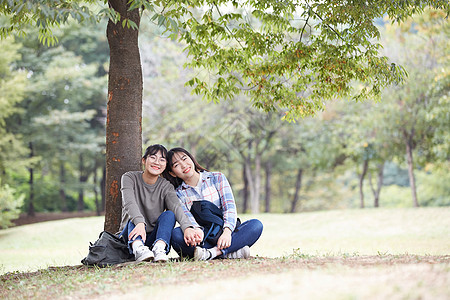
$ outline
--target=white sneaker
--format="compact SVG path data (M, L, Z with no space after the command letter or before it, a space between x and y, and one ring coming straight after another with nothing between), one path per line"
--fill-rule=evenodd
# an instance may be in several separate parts
M194 260L197 261L211 260L212 258L212 254L208 249L197 246L195 249L194 254Z
M230 259L246 259L250 257L250 250L249 246L244 246L244 247L234 252L229 253L225 255L225 258Z
M148 261L152 261L154 259L154 255L153 253L147 246L143 245L138 247L137 248L134 253L136 262Z
M166 254L165 247L162 247L158 245L155 245L152 250L154 255L154 262L167 262L168 260L168 255Z

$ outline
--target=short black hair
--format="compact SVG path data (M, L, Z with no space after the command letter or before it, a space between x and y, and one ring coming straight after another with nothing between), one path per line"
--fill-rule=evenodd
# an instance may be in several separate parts
M145 159L149 156L152 155L157 154L155 153L161 152L162 156L162 157L166 158L167 156L167 150L163 145L159 144L156 144L148 146L142 158Z

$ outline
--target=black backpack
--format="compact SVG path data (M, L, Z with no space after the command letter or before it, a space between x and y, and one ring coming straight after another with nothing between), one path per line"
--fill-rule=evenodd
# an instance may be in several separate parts
M134 255L130 254L127 243L123 237L105 231L101 232L97 241L93 243L90 243L88 255L83 259L82 258L81 263L88 266L92 266L105 267L117 264L128 262L134 260Z
M194 217L198 224L204 228L204 236L203 243L205 240L214 245L216 245L219 238L223 232L222 228L224 224L222 210L217 207L216 205L209 201L205 200L198 201L194 201L191 207L190 211Z

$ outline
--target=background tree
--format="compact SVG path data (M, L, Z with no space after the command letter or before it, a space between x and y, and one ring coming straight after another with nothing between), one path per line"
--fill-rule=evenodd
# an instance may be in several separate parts
M14 169L14 176L19 178L27 176L27 186L20 186L20 190L27 195L26 202L28 214L33 214L35 209L56 210L62 209L69 210L73 207L73 191L79 189L84 184L77 184L78 159L80 154L92 153L93 148L97 149L97 156L104 157L98 149L104 144L104 121L103 113L105 109L105 76L99 75L103 63L101 59L96 62L88 63L83 56L77 56L66 48L66 36L62 34L61 43L56 47L45 47L36 40L32 39L23 39L19 49L20 56L14 63L14 67L21 70L27 77L27 85L24 94L24 100L16 106L17 112L9 117L6 123L6 127L9 131L21 136L24 144L28 146L28 151L22 154L22 160L25 155L27 159L28 175L23 175L19 164ZM94 114L89 113L90 117L87 124L81 132L66 126L65 119L56 114L61 111L72 113L82 113L93 109ZM83 39L83 32L69 25L61 27L61 31L66 31ZM40 122L35 121L40 118L46 121L54 120L54 134L49 135L50 130ZM59 175L53 178L53 174L64 174L70 184L57 185ZM93 40L93 44L86 42L85 47L95 49L101 42ZM83 145L69 142L76 137ZM55 169L55 160L59 156L61 163ZM93 36L96 31L93 27L89 34ZM73 45L69 45L73 50L81 50ZM65 198L69 192L69 200ZM70 156L77 152L76 157ZM94 171L90 169L89 174ZM82 51L77 51L82 55Z
M0 114L0 183L8 183L10 178L7 173L8 170L7 165L13 163L18 167L26 165L26 160L21 161L20 157L25 153L25 148L19 137L9 130L6 126L6 119L12 115L18 112L17 104L23 100L25 88L25 83L26 73L12 70L11 66L19 56L18 50L21 46L13 43L13 38L9 38L0 42L0 46L2 49L2 54L0 58L0 105L2 108Z
M405 149L405 155L408 168L409 179L414 206L419 206L416 188L416 182L414 171L416 163L423 166L427 156L432 155L428 150L433 148L432 143L435 133L442 131L439 123L431 122L428 118L431 111L438 111L447 109L439 104L440 96L434 97L435 93L442 95L448 94L448 87L441 91L435 89L436 78L446 63L442 56L448 49L448 40L445 33L449 30L448 22L442 22L441 18L444 14L434 11L427 11L424 15L413 21L417 32L413 33L408 32L411 25L396 29L390 34L395 34L397 38L391 41L396 42L395 46L398 52L394 52L392 44L385 47L393 54L398 56L398 60L404 64L409 73L409 82L405 85L394 87L388 90L389 96L386 96L386 102L382 109L393 135L393 141L402 142L397 146ZM421 155L414 159L414 153L418 150ZM442 121L448 125L448 117L443 117ZM443 144L439 141L436 145Z
M153 19L170 30L176 31L180 28L179 38L187 42L188 53L192 58L191 67L210 70L215 80L205 80L208 76L198 76L189 82L194 88L194 92L201 93L211 100L230 98L240 91L241 87L249 92L256 106L267 111L286 107L286 118L290 119L322 109L324 98L352 95L357 98L379 95L381 88L402 78L403 70L390 64L387 58L378 56L378 44L372 42L373 38L379 37L378 29L373 24L375 18L388 14L391 18L399 21L428 5L449 11L448 1L406 1L399 5L381 2L368 6L365 2L349 4L345 2L319 1L311 3L283 2L255 2L251 0L231 3L235 10L239 7L245 8L238 11L224 10L228 1L201 1L197 3L187 2L168 3L162 2L110 0L108 9L102 10L109 18L107 33L110 50L110 62L106 142L107 168L107 209L104 228L111 231L117 230L120 214L120 204L119 181L124 171L139 168L141 145L142 76L139 56L138 33L140 22L140 9L144 8L153 14ZM80 21L89 15L89 10L78 1L43 1L24 4L20 2L2 2L0 13L9 16L8 24L1 29L2 37L14 30L21 30L23 24L34 22L40 27L42 40L48 41L50 27L67 21L70 15ZM363 81L367 86L353 94L351 88L352 80ZM248 15L255 17L261 26L249 26ZM300 12L300 23L295 17L296 12ZM206 7L201 12L197 7Z
M6 119L15 113L17 113L17 109L16 105L23 100L25 85L25 73L12 70L11 65L18 56L18 51L19 45L13 43L13 38L9 38L0 42L0 46L2 49L2 54L0 58L0 105L2 108L0 114L0 216L0 228L6 228L12 225L11 220L17 218L20 212L20 208L23 202L24 195L18 194L16 190L9 185L13 183L10 170L7 166L13 165L17 168L24 167L28 161L20 158L26 153L25 148L21 141L20 137L9 131L6 127Z

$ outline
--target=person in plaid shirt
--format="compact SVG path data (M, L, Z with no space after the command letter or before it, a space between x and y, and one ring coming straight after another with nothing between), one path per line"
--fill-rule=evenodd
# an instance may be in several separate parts
M167 155L167 168L164 176L173 184L184 211L196 229L196 238L195 243L185 240L183 236L182 230L178 227L173 230L171 243L174 250L182 257L194 258L196 260L209 260L217 257L222 258L248 258L250 255L250 247L258 240L262 233L263 227L262 223L256 219L249 220L237 225L237 215L235 202L232 190L228 181L224 174L217 172L210 172L201 166L191 154L186 150L182 148L172 148ZM194 201L208 200L221 209L223 216L223 231L217 241L217 244L212 244L204 239L205 235L204 231L200 228L190 210Z

